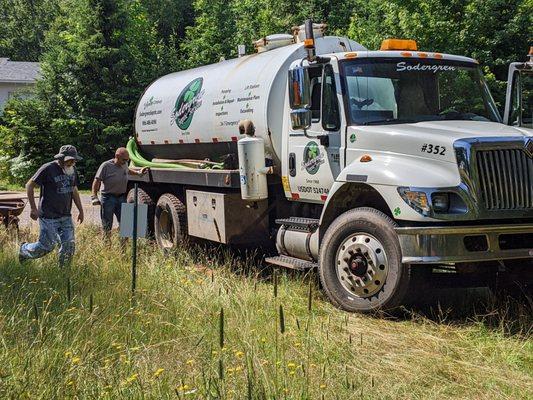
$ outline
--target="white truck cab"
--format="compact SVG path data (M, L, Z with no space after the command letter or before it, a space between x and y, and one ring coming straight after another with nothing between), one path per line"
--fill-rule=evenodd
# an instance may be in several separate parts
M417 295L421 281L437 270L447 272L440 277L465 287L468 283L492 285L498 275L507 283L519 281L526 290L531 290L533 269L533 132L531 125L531 94L523 89L531 64L516 64L511 77L505 124L489 91L477 61L466 57L421 51L413 40L385 40L379 51L370 51L347 38L314 38L318 27L308 21L292 42L288 34L273 39L255 55L163 78L144 94L137 111L137 142L148 154L180 154L179 159L195 151L212 157L238 149L239 170L208 171L182 172L153 168L150 178L139 178L150 204L155 205L154 227L156 238L171 235L174 240L159 243L176 243L190 232L195 236L230 244L233 238L275 242L278 255L266 259L268 263L296 269L317 268L326 294L335 305L346 310L365 312L394 309ZM165 111L145 111L154 104L175 106L169 122L152 117ZM163 94L172 80L185 77L184 89L178 98ZM234 137L239 119L251 120L241 126L244 139ZM168 191L178 200L174 215L169 208ZM193 100L185 106L182 98L184 91ZM262 67L261 73L254 73L253 62ZM205 68L218 68L216 78ZM159 209L156 204L160 196L166 200ZM291 44L284 50L275 43ZM194 111L203 116L194 119Z

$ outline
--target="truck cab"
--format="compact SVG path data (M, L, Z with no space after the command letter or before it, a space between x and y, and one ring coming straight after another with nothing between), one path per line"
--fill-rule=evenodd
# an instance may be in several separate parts
M335 304L350 311L365 311L391 307L410 293L416 293L416 275L445 265L446 276L463 285L474 277L489 285L494 273L531 285L533 248L533 131L531 127L531 92L523 93L531 64L511 65L508 110L505 124L495 104L476 60L461 56L419 51L412 40L386 40L379 51L363 51L326 54L307 62L296 61L291 65L288 81L289 94L285 108L289 114L284 148L283 181L286 198L296 202L323 204L315 235L309 238L319 243L310 246L307 258L318 262L320 275L325 290ZM291 230L291 222L287 221L284 236Z

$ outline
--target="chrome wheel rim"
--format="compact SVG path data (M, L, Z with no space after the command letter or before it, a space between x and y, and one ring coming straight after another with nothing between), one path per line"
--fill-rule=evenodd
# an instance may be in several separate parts
M370 234L360 232L351 235L341 243L337 251L335 260L337 276L343 288L352 295L363 298L371 297L380 291L385 283L389 268L388 260L383 246L380 241Z

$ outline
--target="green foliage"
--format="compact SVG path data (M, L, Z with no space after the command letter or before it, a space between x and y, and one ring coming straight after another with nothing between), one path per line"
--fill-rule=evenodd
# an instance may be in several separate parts
M24 61L38 61L43 49L43 42L45 34L58 12L58 0L0 0L0 57L7 57L13 60Z

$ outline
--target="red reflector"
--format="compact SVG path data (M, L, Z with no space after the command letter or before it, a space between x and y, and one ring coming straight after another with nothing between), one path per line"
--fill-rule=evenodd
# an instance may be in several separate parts
M321 195L321 199L322 201L326 201L326 200L328 196L326 195Z
M212 138L213 143L218 143L218 138Z
M179 143L182 144L184 143L184 140L183 139L179 139Z
M234 136L230 138L232 139L231 140L235 142L238 141L238 138Z
M154 143L155 145L155 141L154 141L149 142L153 145Z
M298 200L300 197L298 193L291 193L291 196L293 200Z
M199 139L195 139L195 143L200 143L200 140Z
M168 140L164 140L164 142L165 144L169 144L169 141Z

